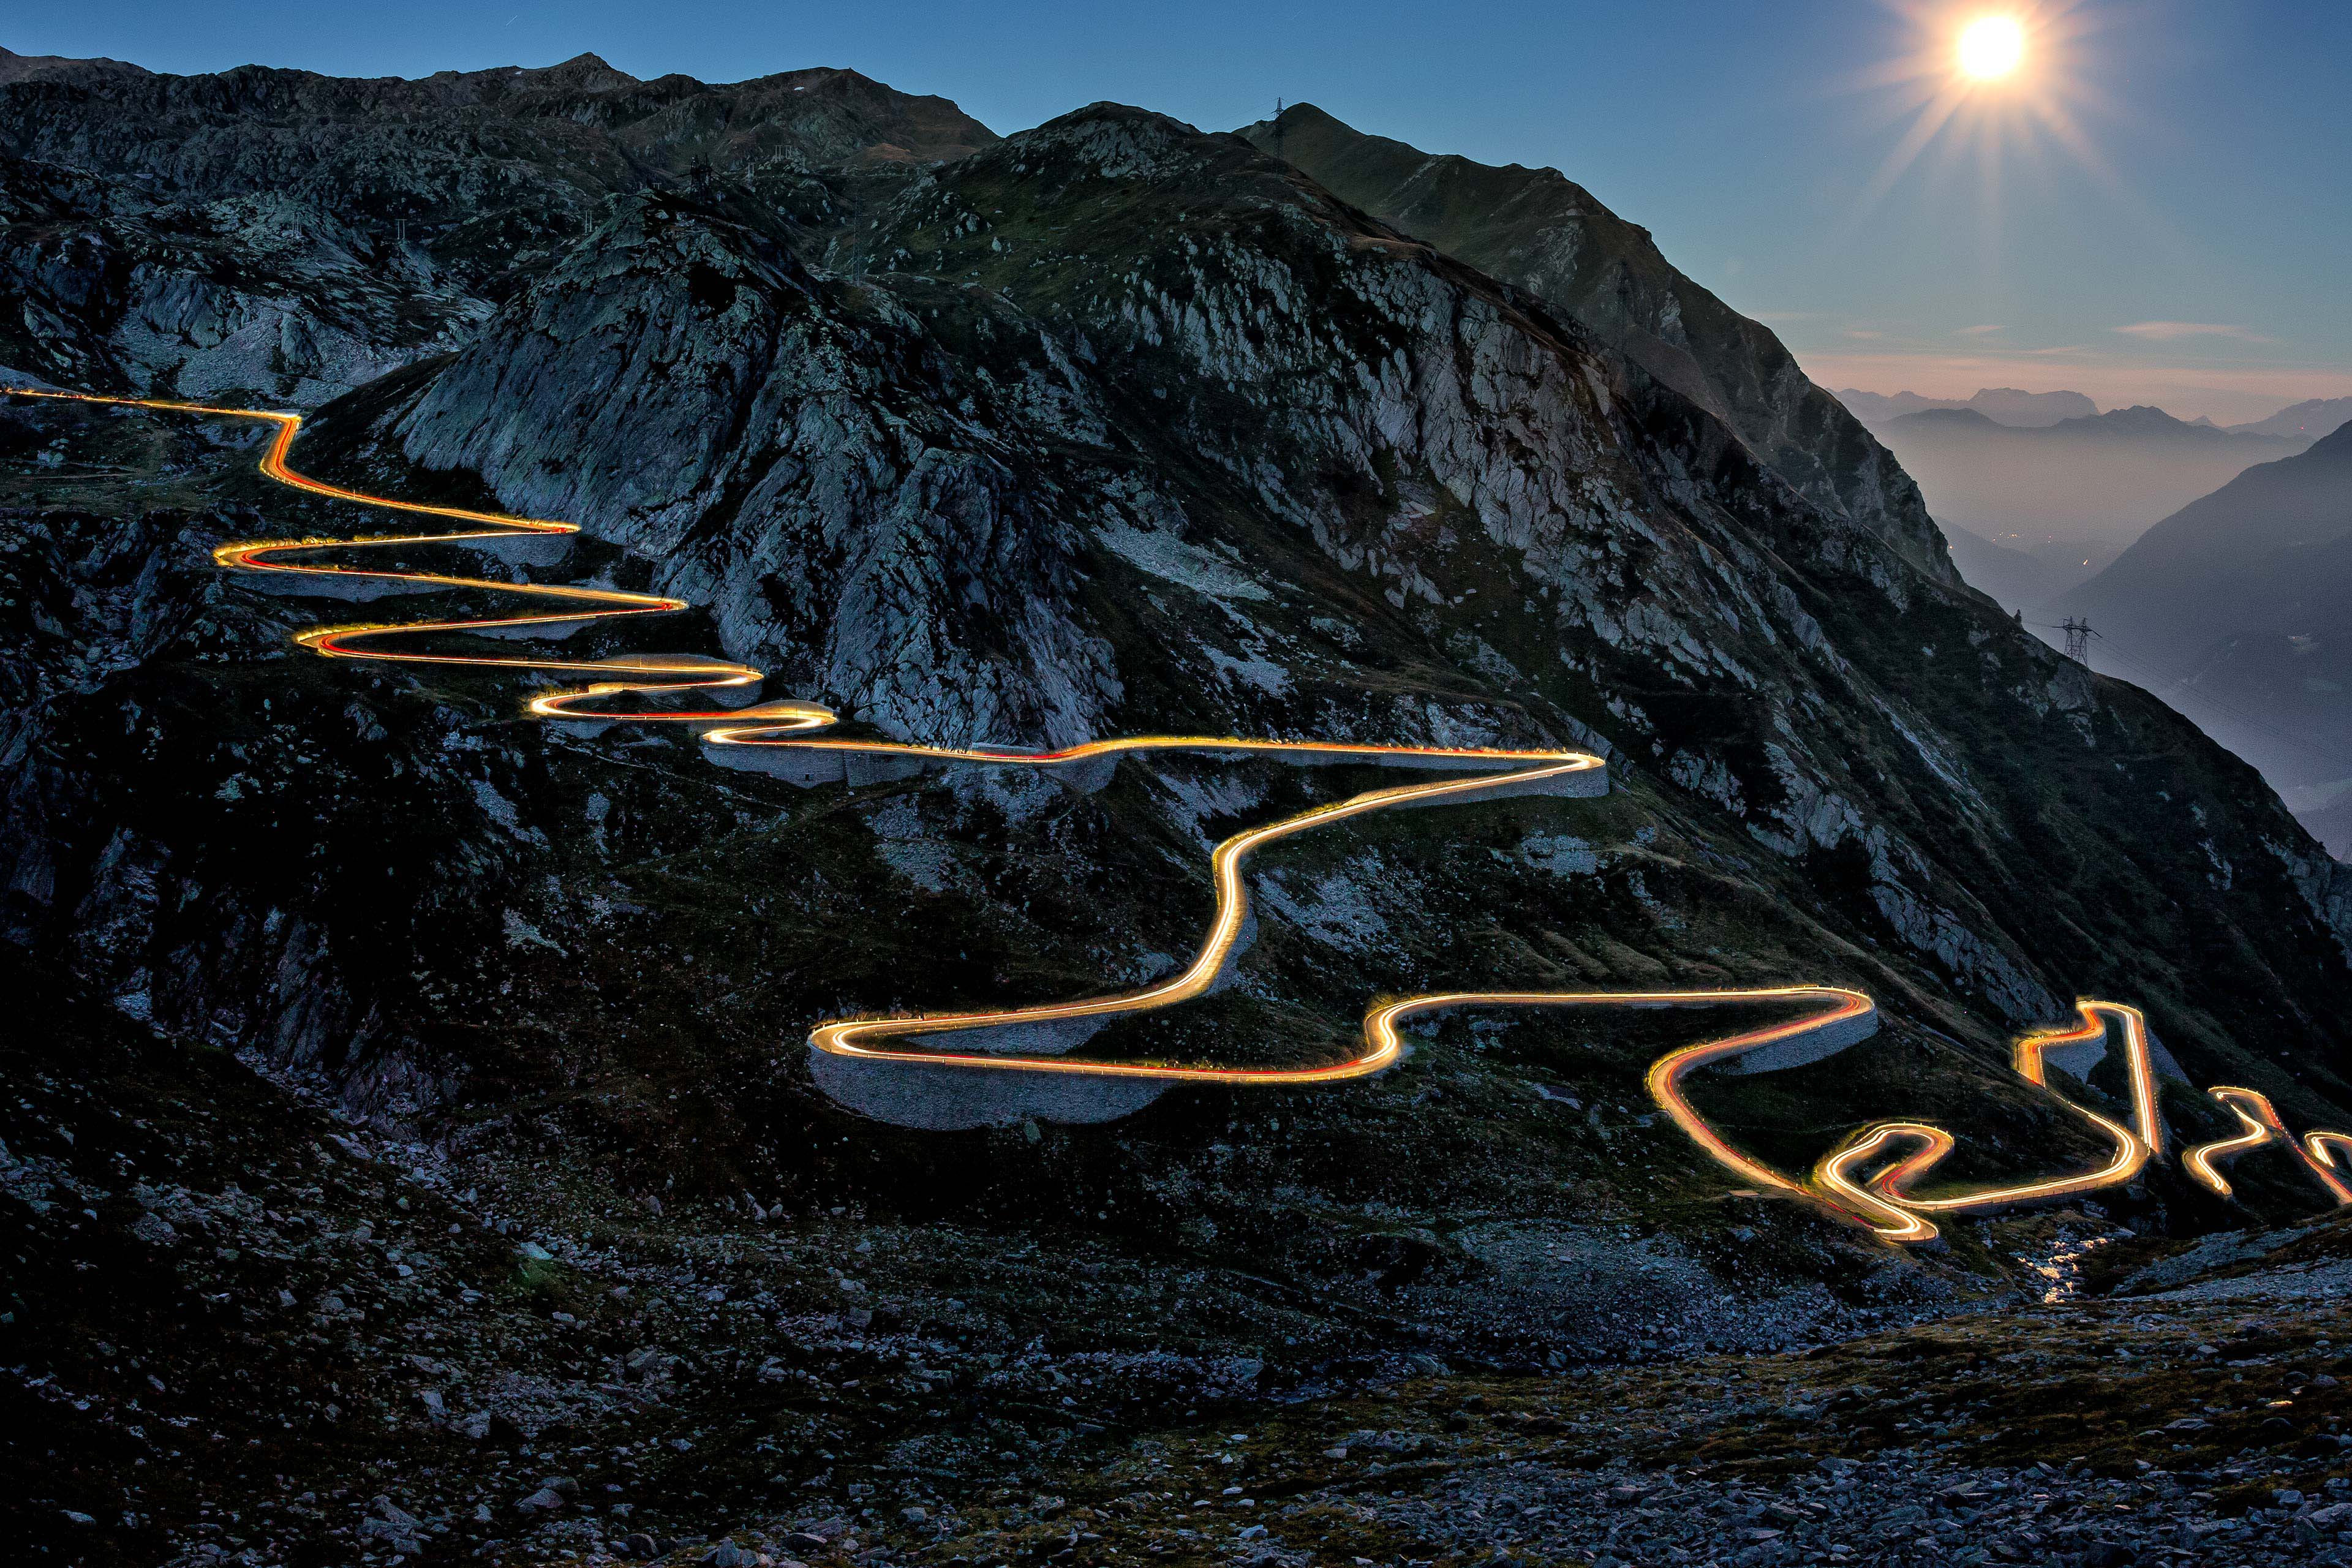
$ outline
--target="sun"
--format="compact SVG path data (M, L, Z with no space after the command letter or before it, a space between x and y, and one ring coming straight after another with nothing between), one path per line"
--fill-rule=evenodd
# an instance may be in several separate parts
M1856 204L1857 215L1874 208L1931 148L1946 169L1973 162L1987 223L1981 233L1993 234L2002 165L2014 160L2042 163L2044 151L2059 151L2109 184L2119 183L2085 129L2084 113L2115 110L2097 82L2095 37L2120 26L2128 0L1876 0L1896 18L1910 42L1902 52L1861 70L1850 79L1853 90L1874 98L1886 127L1901 129Z
M1957 55L1958 68L1962 76L1978 82L1998 81L2013 74L2023 61L2026 42L2024 26L2014 16L1995 15L1981 16L1969 23L1959 33Z

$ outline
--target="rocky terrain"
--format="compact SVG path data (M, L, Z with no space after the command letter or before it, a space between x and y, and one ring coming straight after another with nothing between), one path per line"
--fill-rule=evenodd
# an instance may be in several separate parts
M1210 843L1383 774L1202 760L1125 764L1096 791L977 769L815 791L719 766L677 733L551 727L521 713L525 679L318 660L288 636L354 606L215 569L220 542L349 532L362 517L256 476L257 432L201 416L22 402L0 413L0 851L12 996L0 1171L16 1267L0 1318L14 1537L82 1563L651 1558L747 1562L1721 1560L1885 1555L1953 1524L1976 1551L2116 1562L2186 1538L2307 1554L2336 1528L2325 1195L2274 1150L2239 1162L2226 1203L2160 1163L2103 1206L1956 1225L1936 1249L1888 1249L1808 1205L1727 1189L1642 1089L1688 1018L1458 1017L1430 1029L1398 1071L1332 1089L1177 1089L1124 1121L917 1133L848 1114L814 1087L801 1041L845 1012L1083 995L1168 973L1199 936ZM1877 994L1889 1026L1832 1062L1696 1089L1717 1126L1788 1168L1881 1114L1954 1127L1960 1180L2063 1169L2092 1147L2007 1066L2007 1038L2085 992L2143 1003L2164 1046L2163 1112L2183 1142L2231 1131L2199 1085L2260 1087L2296 1128L2351 1123L2352 885L2254 775L2144 693L2069 664L1961 584L1901 470L1753 325L1711 317L1632 249L1644 314L1609 317L1560 269L1534 282L1249 137L1101 104L1001 142L946 106L827 70L724 88L570 66L362 84L256 69L194 79L9 56L0 69L12 366L55 384L317 405L297 466L341 481L580 522L561 559L401 545L408 565L656 589L700 606L656 626L590 627L565 652L724 654L875 735L1042 745L1139 731L1603 748L1613 793L1366 818L1271 853L1253 875L1257 931L1231 989L1100 1037L1105 1052L1237 1063L1335 1058L1373 995L1462 984L1597 989L1833 982ZM2113 1402L2055 1437L2020 1435L2090 1372L2146 1363L2146 1419ZM1670 297L1699 325L1685 369L1650 351ZM213 328L145 326L173 290L214 300ZM426 617L480 597L425 593L360 611ZM2067 1092L2114 1106L2111 1060ZM300 204L272 250L263 206Z
M1527 289L1644 372L1722 421L1814 506L1865 522L1932 577L1949 576L1941 545L1913 481L1837 398L1810 382L1769 329L1738 314L1665 260L1646 231L1620 217L1555 170L1488 167L1457 156L1431 156L1401 142L1360 132L1307 103L1238 133L1296 165L1339 197L1489 274Z

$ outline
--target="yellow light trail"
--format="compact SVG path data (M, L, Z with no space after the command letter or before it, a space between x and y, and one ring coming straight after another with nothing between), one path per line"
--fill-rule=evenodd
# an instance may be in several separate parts
M2338 1206L2352 1203L2352 1188L2337 1176L2332 1146L2352 1147L2352 1139L2332 1131L2313 1131L2298 1145L2268 1098L2258 1091L2236 1086L2214 1086L2207 1093L2230 1110L2242 1127L2239 1135L2194 1147L2182 1155L2183 1169L2195 1180L2226 1199L2234 1191L2215 1163L2231 1159L2270 1142L2278 1142L2327 1190Z
M11 387L8 395L260 421L276 426L258 468L268 479L325 500L446 520L465 526L439 532L239 542L214 551L222 568L514 595L578 606L523 615L306 628L294 640L324 657L380 662L512 669L587 678L583 685L531 698L528 710L549 721L698 723L709 746L899 757L923 762L1047 767L1154 751L1259 755L1297 763L1329 762L1465 769L1469 775L1374 790L1247 830L1220 843L1211 856L1214 909L1208 935L1183 972L1144 988L1053 1005L826 1021L809 1037L814 1048L841 1058L933 1067L1253 1085L1320 1083L1374 1075L1403 1056L1402 1023L1412 1016L1466 1007L1593 1007L1624 1009L1800 1004L1801 1016L1669 1052L1648 1069L1646 1089L1681 1130L1722 1167L1754 1184L1811 1197L1891 1242L1922 1242L1938 1234L1927 1213L1985 1210L2084 1194L2129 1182L2164 1145L2143 1016L2122 1004L2080 1001L2076 1026L2029 1035L2015 1046L2016 1070L2106 1135L2116 1149L2106 1165L2088 1173L1929 1198L1908 1189L1956 1145L1948 1131L1918 1122L1887 1121L1864 1128L1822 1159L1806 1181L1781 1173L1732 1146L1688 1101L1684 1080L1701 1068L1843 1026L1874 1025L1875 1005L1862 992L1825 985L1626 993L1438 992L1377 1003L1364 1016L1360 1049L1342 1061L1294 1068L1092 1060L1053 1054L888 1048L883 1042L992 1028L1100 1020L1167 1007L1202 995L1223 973L1248 918L1244 863L1258 847L1383 809L1533 793L1605 768L1602 758L1577 751L1420 747L1196 736L1119 737L1044 752L803 737L835 721L824 706L783 699L731 709L613 712L576 706L622 693L661 695L753 686L764 673L748 665L682 656L625 656L598 661L445 653L382 647L384 639L445 633L487 634L686 610L688 601L615 589L525 583L281 560L293 553L578 533L578 524L399 500L338 487L299 473L288 460L303 419L294 413ZM2123 1031L2135 1126L2129 1129L2048 1089L2042 1060L2046 1050L2104 1039L2111 1018ZM2250 1131L2183 1156L2191 1175L2226 1197L2230 1190L2211 1163L2275 1138L2294 1145L2265 1099L2247 1089L2215 1089ZM2352 1202L2336 1151L2352 1165L2352 1135L2315 1131L2296 1152L2341 1205ZM1867 1177L1858 1173L1904 1141L1920 1147Z
M1869 1222L1891 1240L1928 1240L1937 1233L1928 1213L1976 1212L2070 1198L2129 1183L2162 1148L2163 1137L2144 1017L2135 1007L2085 999L2077 1002L2078 1024L2071 1028L2041 1031L2020 1039L2013 1049L2016 1071L2103 1133L2114 1146L2106 1164L2088 1173L1923 1198L1909 1189L1957 1146L1949 1133L1930 1124L1891 1121L1864 1127L1817 1163L1812 1179L1839 1201L1871 1216ZM2105 1040L2111 1019L2122 1031L2136 1128L2127 1128L2048 1089L2044 1060L2046 1051ZM1908 1141L1919 1147L1866 1179L1856 1174L1895 1145Z

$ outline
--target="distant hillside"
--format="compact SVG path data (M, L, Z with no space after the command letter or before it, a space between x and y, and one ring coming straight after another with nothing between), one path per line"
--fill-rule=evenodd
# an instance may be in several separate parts
M345 79L250 66L208 76L156 75L120 62L0 55L0 152L135 180L147 190L197 199L264 195L312 202L342 222L404 220L430 226L462 216L478 226L500 210L517 210L568 238L584 231L602 195L641 188L651 180L730 175L768 195L789 199L823 165L921 163L955 158L1000 140L947 100L900 93L854 71L818 67L718 86L676 74L644 81L585 53L552 67L438 72L425 78Z
M2106 658L2117 671L2151 686L2281 784L2317 785L2352 775L2352 426L2345 426L2300 455L2256 467L2158 523L2098 576L2062 599L2057 610L2088 616L2106 637Z
M1972 409L1997 423L2016 427L2044 427L2066 419L2093 416L2100 411L2087 395L2071 391L2033 393L2013 388L1982 388L1967 399L1929 398L1906 390L1888 395L1846 387L1835 395L1864 424L1874 428L1903 416L1939 409Z
M2227 427L2233 432L2316 440L2337 430L2352 419L2352 396L2324 399L2313 399L2295 404L2263 420Z
M2309 443L2300 438L2221 430L2179 420L2158 408L2137 405L2032 429L2009 426L1973 408L1932 409L1900 416L1876 427L1876 433L1918 482L1937 517L2004 544L2101 563L2103 554L2126 546L2148 526L2259 463L2291 455Z

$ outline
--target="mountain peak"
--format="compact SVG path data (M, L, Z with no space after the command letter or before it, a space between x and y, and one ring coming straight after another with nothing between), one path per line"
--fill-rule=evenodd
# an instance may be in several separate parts
M1287 162L1337 197L1396 232L1538 297L1563 321L1573 321L1639 373L1696 405L1816 507L1869 528L1931 575L1949 575L1948 552L1909 479L1849 412L1810 381L1769 329L1742 316L1665 259L1649 231L1618 216L1557 169L1486 164L1357 131L1308 102L1234 133L1261 151Z
M525 69L520 75L533 84L580 90L604 91L641 85L639 79L617 69L593 52L584 52L550 67Z
M102 57L84 58L21 55L0 47L0 85L48 78L124 76L146 77L152 74L137 65Z

